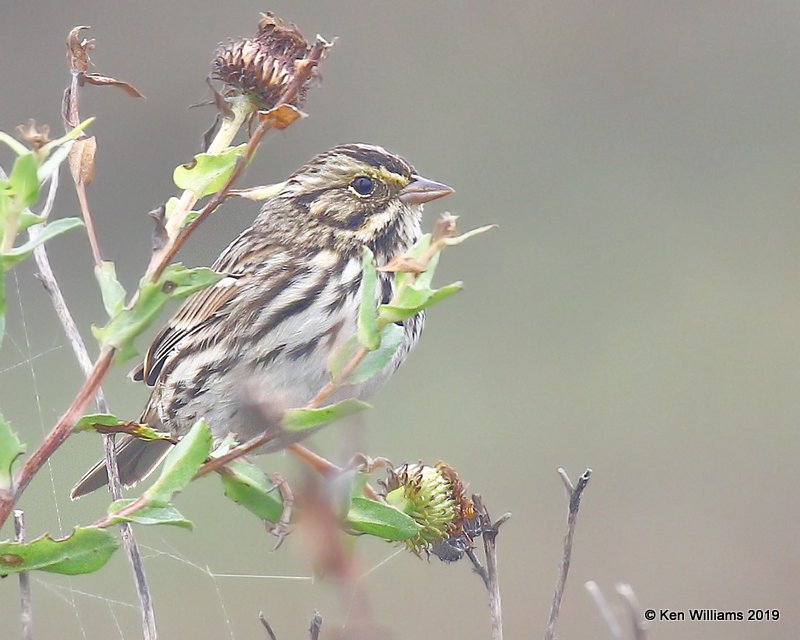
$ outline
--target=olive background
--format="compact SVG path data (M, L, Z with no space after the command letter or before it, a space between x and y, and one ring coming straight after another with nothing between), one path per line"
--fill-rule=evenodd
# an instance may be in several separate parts
M82 117L97 116L97 177L88 190L104 255L113 260L126 287L133 289L148 257L152 225L146 213L172 195L171 170L195 154L213 111L186 107L207 98L208 62L218 42L254 32L259 11L272 10L307 33L339 38L305 107L310 117L268 138L242 185L276 182L316 153L340 142L378 143L408 158L423 175L452 185L457 193L426 208L427 225L446 209L458 214L463 229L496 222L500 229L445 253L438 281L465 280L467 290L432 311L423 341L364 417L362 450L397 462L445 459L484 497L494 516L514 512L498 541L506 637L537 637L543 634L560 557L567 502L556 469L563 465L574 479L588 466L595 470L579 516L571 574L558 629L563 639L611 637L582 583L595 579L618 610L615 583L631 583L644 609L780 609L778 622L653 622L650 638L795 638L798 625L798 451L800 320L798 245L800 238L800 5L793 2L354 2L132 2L7 0L0 5L0 130L9 131L31 117L60 131L60 99L69 78L64 61L64 37L73 25L91 24L96 70L130 81L148 97L134 101L118 90L87 87L81 94ZM263 610L280 638L303 637L315 608L325 616L324 638L338 637L347 626L350 601L328 581L270 578L313 575L298 535L276 552L258 520L223 497L216 477L192 485L176 502L196 530L139 529L162 638L264 638L256 615ZM0 407L32 450L75 394L82 378L48 301L27 262L8 276L8 332L0 354ZM450 566L401 553L362 578L375 617L390 637L489 638L485 590L464 561ZM99 574L83 577L33 575L36 638L140 638L130 571L121 552ZM66 497L73 482L101 453L100 438L82 434L69 439L24 495L29 535L66 532L103 514L108 498L99 493L73 504ZM76 231L49 244L52 261L83 334L94 351L89 325L104 322L85 236ZM253 203L230 202L192 238L180 257L188 264L207 264L258 211ZM127 381L123 365L112 370L105 387L115 414L135 419L146 399L146 390ZM0 580L0 636L18 637L18 581ZM394 548L375 539L355 541L364 573L392 555ZM314 438L313 446L337 458L348 427L336 425ZM65 171L54 215L79 215L71 183ZM273 455L258 462L298 478L295 462ZM12 156L2 149L0 163L8 169ZM208 577L210 572L261 577Z

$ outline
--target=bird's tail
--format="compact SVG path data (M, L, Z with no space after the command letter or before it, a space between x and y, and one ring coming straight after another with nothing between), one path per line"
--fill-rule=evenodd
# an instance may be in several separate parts
M163 440L144 440L130 436L124 436L116 447L117 459L121 483L127 487L131 486L144 479L155 469L170 450L171 442ZM108 484L108 473L104 459L96 463L78 482L73 488L70 494L71 499L75 500Z

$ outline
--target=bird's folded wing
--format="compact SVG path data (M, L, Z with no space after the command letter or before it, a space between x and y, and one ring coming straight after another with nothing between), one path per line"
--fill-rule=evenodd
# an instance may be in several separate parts
M248 234L252 228L244 232L226 248L213 265L214 270L228 275L212 286L192 295L181 305L176 313L158 334L148 348L143 361L130 375L134 381L144 381L149 387L155 384L166 361L186 337L208 326L211 320L217 318L226 313L226 306L251 279L253 270L260 262L268 260L280 251L279 247L248 242Z

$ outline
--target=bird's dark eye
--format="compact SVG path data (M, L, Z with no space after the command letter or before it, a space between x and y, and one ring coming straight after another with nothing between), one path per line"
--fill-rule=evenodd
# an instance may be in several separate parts
M374 189L374 184L372 178L365 176L358 176L352 181L350 185L359 195L366 196L371 194Z

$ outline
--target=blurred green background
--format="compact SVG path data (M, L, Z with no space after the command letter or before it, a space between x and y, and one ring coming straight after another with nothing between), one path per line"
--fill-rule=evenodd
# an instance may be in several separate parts
M580 514L570 581L559 626L562 639L610 637L582 584L595 579L610 597L616 582L630 582L645 608L781 609L780 622L655 622L651 638L795 638L800 624L797 480L800 362L798 241L800 237L800 6L795 2L341 2L131 2L7 0L0 5L0 129L7 131L31 117L60 131L60 98L68 79L63 42L70 27L91 24L97 70L130 81L147 96L146 102L90 86L82 93L82 116L96 115L98 177L88 190L103 249L131 288L147 261L152 224L145 213L172 195L171 170L196 152L212 111L185 108L208 97L204 81L217 42L254 31L259 11L271 9L309 34L340 37L305 108L311 117L270 138L244 180L246 186L279 180L310 157L338 142L379 143L407 157L425 175L455 186L454 196L428 207L429 221L446 208L460 214L463 229L496 221L501 229L446 254L439 281L464 279L467 291L433 311L422 344L379 397L365 421L364 450L396 461L445 458L483 495L493 513L514 512L498 543L507 638L539 637L545 626L561 548L566 503L556 468L563 465L574 478L589 465L595 471ZM193 485L177 502L197 530L139 530L163 638L264 638L256 616L263 609L280 638L303 637L314 608L322 611L329 639L347 626L348 604L329 583L268 577L311 575L297 536L277 552L257 520L225 500L214 478ZM32 449L78 389L81 376L33 269L25 263L8 279L9 331L0 354L0 407ZM488 638L489 620L483 587L465 563L447 566L401 554L362 578L376 618L393 638ZM37 638L137 638L135 598L125 557L120 552L100 574L70 579L38 573L33 582ZM101 451L100 439L85 435L71 439L32 484L23 501L31 535L93 521L107 506L101 494L70 504L68 488ZM50 244L52 260L83 332L103 318L85 236L75 232ZM232 203L201 229L181 254L188 264L208 264L258 209L252 204ZM105 387L117 415L136 418L147 391L127 381L123 367L113 370ZM17 581L0 580L2 637L17 636ZM364 572L391 556L394 548L373 540L358 540ZM69 179L65 173L55 215L79 215ZM333 426L313 443L335 457L343 430ZM297 472L293 461L262 457L261 466ZM207 573L261 576L211 578Z

